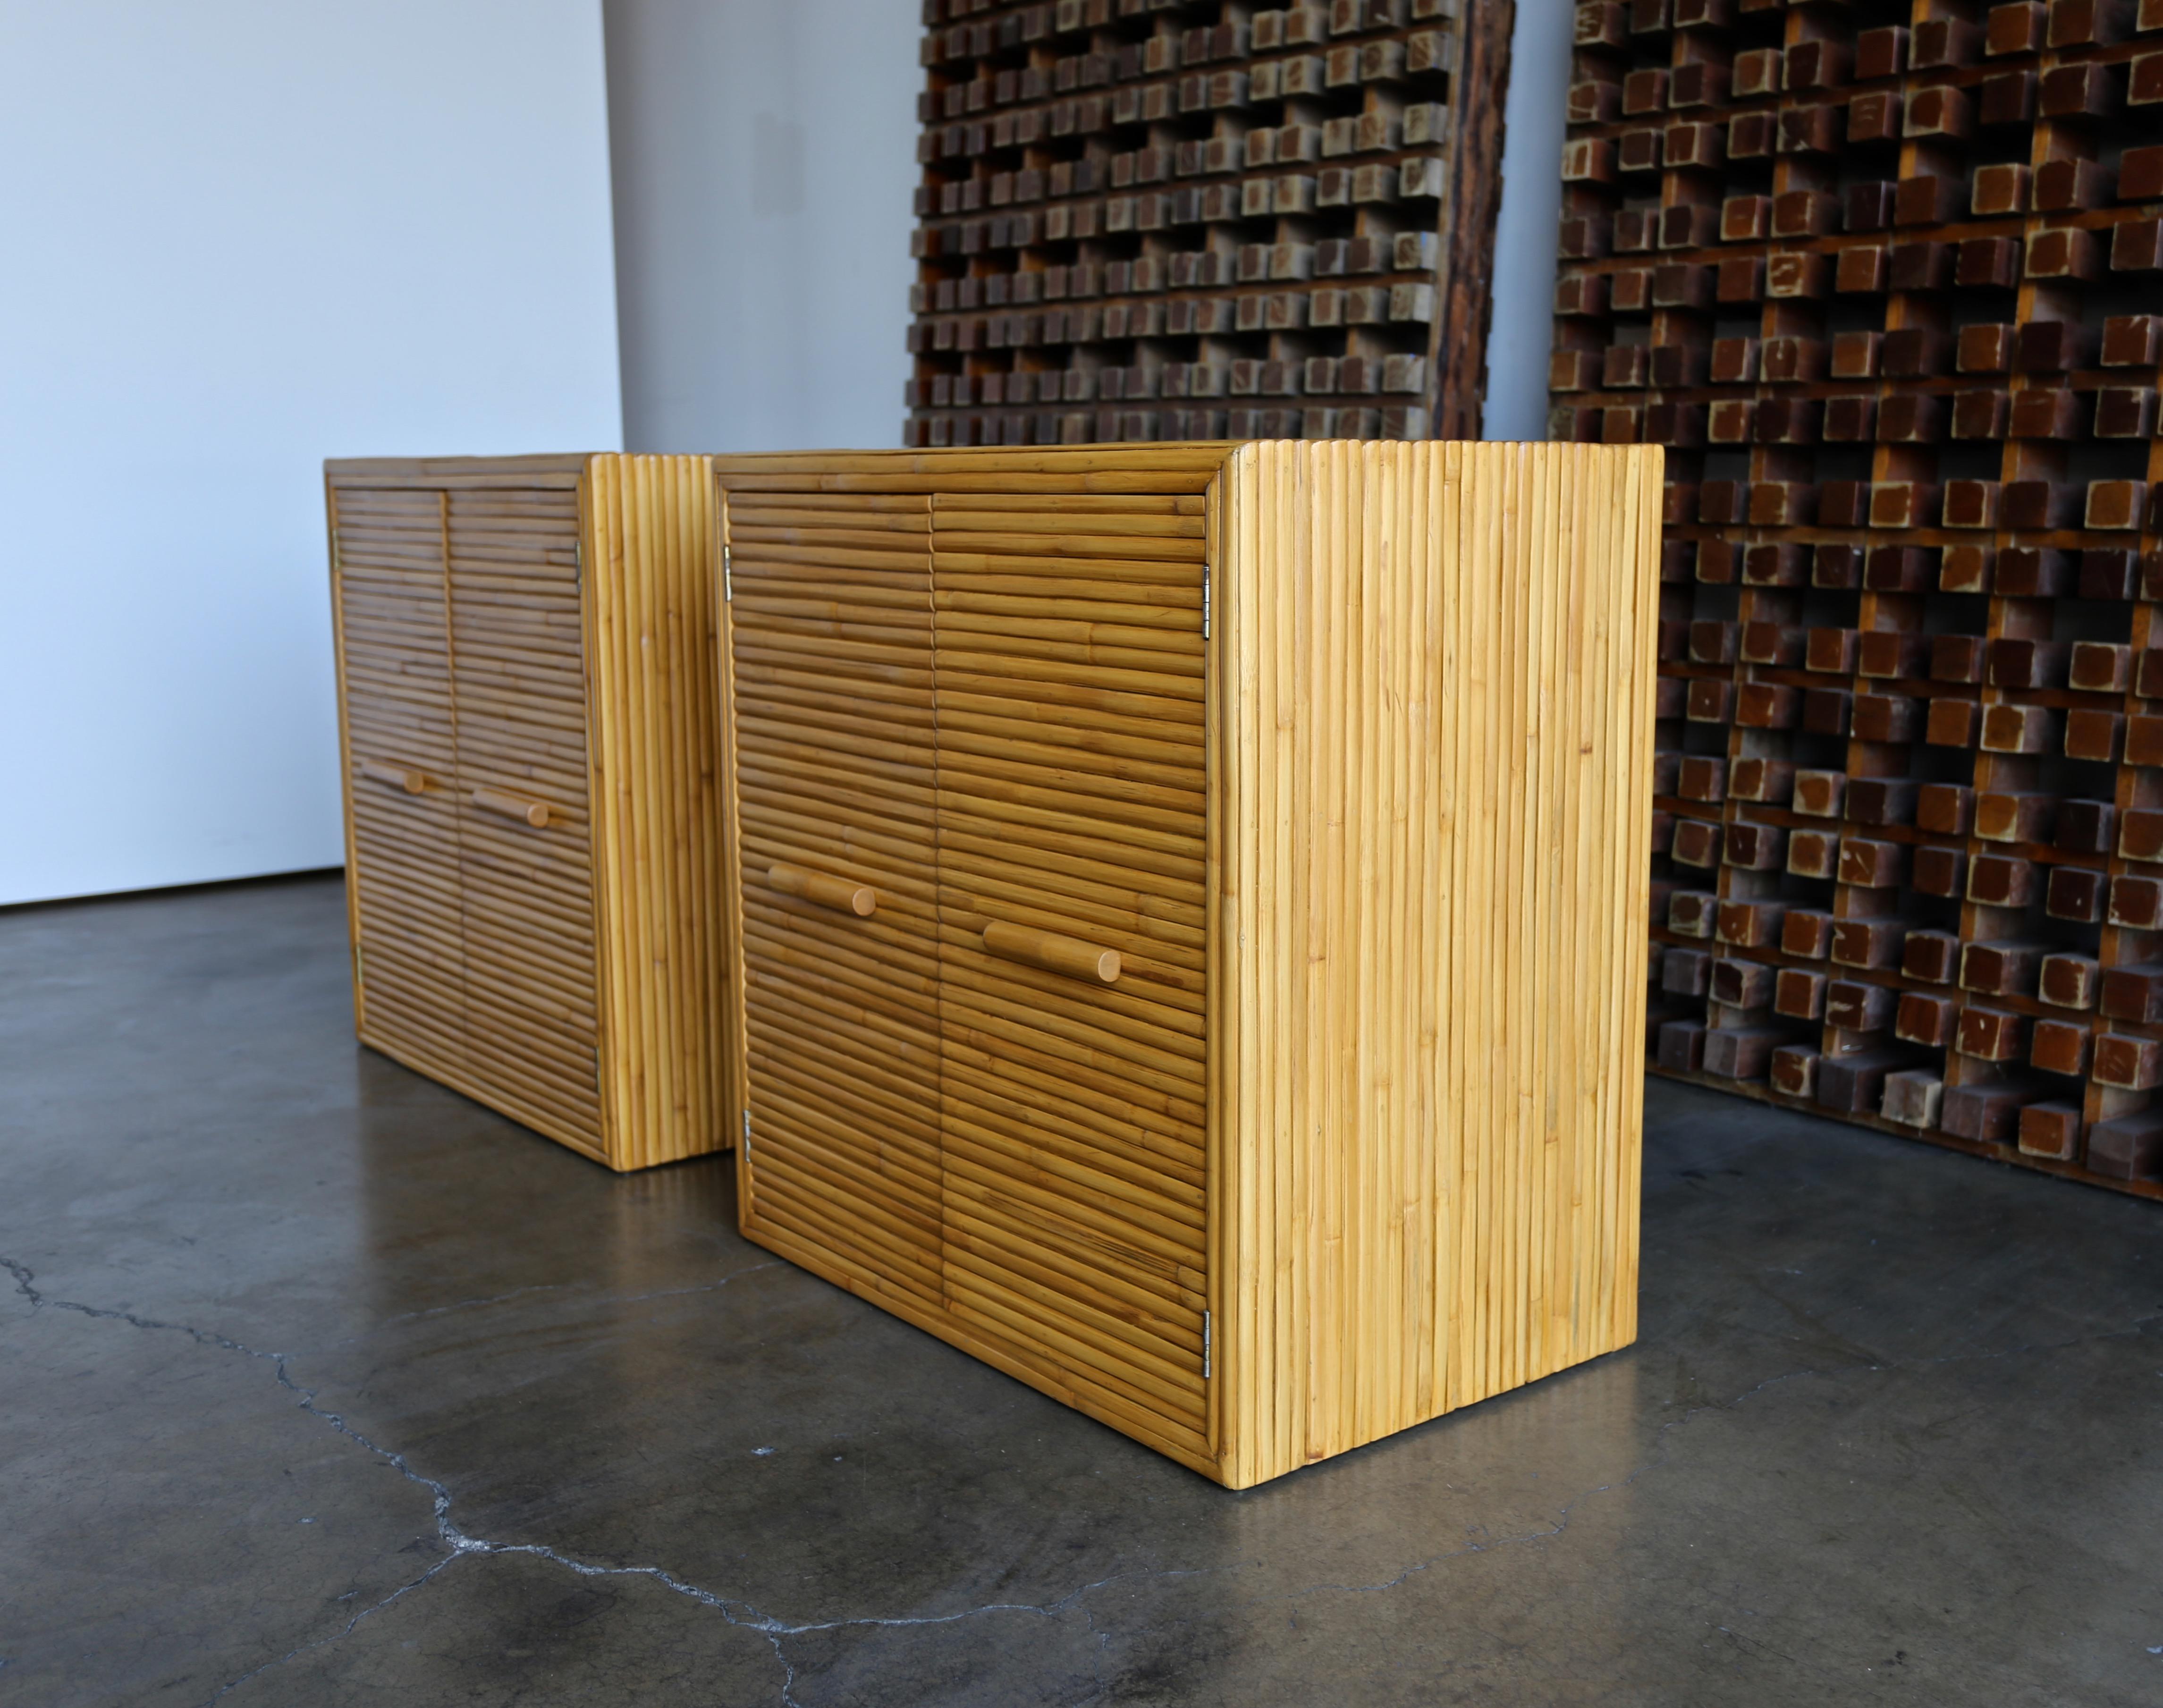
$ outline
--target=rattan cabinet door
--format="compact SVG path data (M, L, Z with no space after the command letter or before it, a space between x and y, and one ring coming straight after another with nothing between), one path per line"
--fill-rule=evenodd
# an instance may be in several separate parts
M1205 1035L1204 500L1202 496L941 495L935 500L933 575L937 675L943 1198L947 1302L955 1317L1085 1409L1206 1456Z
M582 643L576 489L563 486L453 489L447 499L464 912L469 1080L528 1125L599 1158L605 1155L598 1090L595 933L590 858L585 673Z
M464 956L455 784L455 745L446 605L443 498L437 492L346 488L332 492L336 608L345 705L352 897L359 1032L364 1042L422 1071L456 1078L464 1067Z
M762 490L727 485L734 707L740 830L747 1115L746 1229L872 1298L922 1316L940 1302L933 705L927 499Z

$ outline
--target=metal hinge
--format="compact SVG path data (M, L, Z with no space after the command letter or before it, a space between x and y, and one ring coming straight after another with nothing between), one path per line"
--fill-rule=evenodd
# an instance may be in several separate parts
M732 574L731 555L730 548L725 545L723 552L724 590L725 602L732 600Z
M1204 1316L1202 1376L1206 1381L1212 1376L1212 1313L1205 1309Z
M1211 636L1211 606L1212 573L1209 566L1204 564L1203 568L1202 621L1202 637L1206 640Z

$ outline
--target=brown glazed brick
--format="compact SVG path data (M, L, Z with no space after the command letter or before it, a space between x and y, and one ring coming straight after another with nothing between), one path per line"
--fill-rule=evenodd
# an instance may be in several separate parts
M1855 527L1865 525L1872 494L1871 482L1855 480L1836 480L1820 483L1817 524L1824 527Z
M1695 678L1688 685L1685 716L1690 721L1716 724L1731 721L1735 684L1728 678ZM2000 711L2005 708L1992 708Z
M1663 956L1660 983L1663 990L1674 996L1698 998L1707 994L1713 959L1708 951L1669 946Z
M2031 1028L2029 1060L2032 1065L2045 1071L2078 1077L2087 1074L2092 1034L2087 1024L2039 1018Z
M1919 785L1909 780L1895 778L1858 778L1852 779L1846 793L1846 812L1851 822L1874 825L1904 825L1912 821Z
M2147 1024L2163 1021L2163 962L2150 962L2104 969L2098 1008L2105 1018Z
M1815 1045L1788 1044L1775 1049L1770 1060L1769 1076L1772 1087L1782 1095L1807 1100L1815 1098L1816 1088L1816 1071L1821 1056Z
M1840 840L1831 832L1798 830L1791 831L1789 841L1788 871L1798 877L1830 879L1834 875Z
M1932 845L1915 846L1911 854L1910 885L1920 894L1956 899L1961 893L1966 875L1967 857L1965 851Z
M1797 626L1766 621L1752 621L1743 624L1738 654L1742 662L1778 668L1796 668L1803 663L1805 630Z
M1980 684L1984 678L1989 642L1982 636L1946 634L1931 637L1929 674L1932 680L1962 684Z
M2155 390L2152 387L2107 387L2097 392L2094 431L2098 437L2140 439L2152 436L2157 417Z
M1888 1120L1920 1129L1937 1125L1945 1089L1941 1077L1929 1069L1907 1068L1888 1072L1883 1084L1879 1113Z
M2021 909L2029 905L2039 887L2034 862L1999 855L1978 855L1972 861L1967 888L1968 900L1984 905Z
M1779 943L1789 904L1778 900L1728 900L1720 902L1716 916L1715 935L1719 941L1736 947L1769 947Z
M2129 765L2144 768L2163 766L2163 718L2151 715L2135 715L2128 720L2125 735L2124 759Z
M2163 316L2145 314L2108 317L2103 323L2099 359L2103 366L2153 367L2158 360L2159 347L2163 347Z
M2018 1147L2023 1155L2066 1161L2074 1161L2079 1158L2083 1122L2082 1108L2077 1103L2060 1100L2049 1100L2029 1103L2020 1109L2017 1133Z
M1783 867L1787 833L1782 827L1739 820L1727 827L1724 857L1726 863L1741 870L1778 871Z
M1828 975L1801 968L1784 967L1778 970L1773 1003L1773 1012L1790 1019L1820 1020L1824 1010L1825 990L1829 982Z
M1705 1035L1702 1056L1702 1070L1710 1075L1739 1080L1758 1079L1768 1075L1773 1050L1791 1036L1786 1029L1771 1025L1710 1029Z
M2129 1181L2153 1180L2163 1175L2163 1110L2145 1110L2098 1122L2091 1126L2087 1140L2085 1165L2090 1172L2106 1177Z
M1836 920L1830 959L1836 964L1865 969L1888 968L1898 965L1908 926L1899 919L1841 919Z
M2163 1084L2163 1043L2140 1036L2105 1032L2094 1037L2092 1073L2099 1083L2119 1089L2149 1090Z
M2039 842L2047 841L2056 815L2057 797L2042 794L1981 791L1975 797L1974 834L1981 839L2003 842Z
M1701 1068L1706 1025L1701 1019L1688 1019L1667 1022L1659 1028L1657 1050L1658 1065L1664 1071L1671 1072L1694 1072Z
M2009 372L2015 351L2015 330L2010 322L1974 323L1961 328L1956 344L1956 369L1961 374L1985 374ZM1993 437L1996 434L1963 434L1956 427L1956 437Z
M1720 864L1725 827L1717 823L1694 819L1678 819L1671 857L1676 862L1705 869L1714 868Z
M1818 1067L1816 1097L1820 1106L1846 1113L1876 1113L1888 1074L1899 1068L1904 1057L1893 1050L1871 1050L1849 1054L1821 1056Z
M1656 809L1651 817L1651 848L1655 855L1667 854L1672 847L1673 827L1675 820L1674 815L1666 810Z
M2041 479L2006 482L2003 489L2000 513L2003 525L2010 530L2046 531L2077 526L2084 490L2068 483Z
M2010 394L2004 390L1977 388L1961 390L1953 397L1951 420L1951 437L1956 440L1988 440L2006 437L2010 421Z
M2056 598L2070 592L2073 584L2072 562L2066 553L2055 549L2018 546L2007 548L1998 554L1995 590L2004 596L2023 598Z
M2066 756L2070 759L2091 759L2104 765L2118 764L2118 738L2127 720L2114 711L2098 711L2092 707L2080 707L2066 714Z
M1750 683L1742 684L1736 708L1735 721L1744 728L1782 729L1793 727L1798 721L1801 708L1801 690L1789 684Z
M1809 559L1809 548L1799 544L1759 543L1746 548L1741 579L1743 585L1799 587L1806 584ZM1779 483L1761 483L1752 490L1753 508L1760 495Z
M1975 700L1934 698L1930 703L1924 740L1930 745L1960 747L1975 747L1980 730L1981 708Z
M2102 919L2108 885L2104 874L2082 868L2059 865L2051 869L2046 886L2045 912L2050 918L2082 923L2096 923Z
M1849 781L1846 773L1816 769L1798 769L1794 777L1793 809L1799 814L1815 817L1839 817L1844 814L1846 788Z
M1978 125L1988 128L2024 123L2030 121L2035 110L2037 79L2035 71L2023 69L2003 72L1987 77L1977 86L1976 107Z
M1885 333L1881 344L1879 365L1882 375L1890 379L1914 379L1935 376L1946 372L1953 351L1948 335L1927 327L1906 327Z
M1783 920L1781 945L1783 953L1800 959L1823 960L1828 956L1835 920L1831 914L1818 910L1791 908Z
M2023 704L1998 704L1984 706L1978 746L1985 752L2024 755L2039 755L2054 752L2060 747L2061 715L2055 708Z
M1916 823L1919 829L1937 835L1956 837L1967 836L1973 822L1975 791L1968 785L1935 783L1920 785L1916 798Z
M2141 698L2150 699L2163 699L2163 648L2149 647L2142 650L2135 666L2135 694ZM2157 597L2160 594L2149 591L2152 563L2163 554L2151 554L2143 560L2144 597Z
M1852 735L1856 741L1881 743L1909 743L1921 738L1924 725L1924 701L1904 695L1857 694L1852 703Z
M1900 994L1893 1025L1894 1036L1905 1042L1933 1048L1946 1048L1952 1040L1958 1007L1954 998L1911 991Z
M1979 1006L1963 1007L1958 1018L1953 1049L1962 1055L1982 1061L2001 1062L2022 1059L2026 1054L2027 1020L2016 1013Z
M1846 734L1851 698L1849 691L1822 688L1804 689L1802 720L1803 729L1815 734L1840 736Z
M2127 809L2121 816L2118 852L2125 858L2146 862L2163 861L2163 811L2148 809Z
M1897 1006L1898 993L1887 987L1858 981L1835 979L1829 982L1825 994L1825 1019L1826 1025L1846 1031L1867 1033L1883 1030L1890 1026Z
M1728 1006L1747 1009L1763 1009L1770 1004L1777 969L1757 961L1721 957L1712 963L1710 994L1713 1000Z
M2070 662L2071 643L2006 637L1989 642L1987 680L1992 687L2033 689L2063 686Z
M1770 804L1782 804L1790 797L1795 768L1788 761L1760 757L1746 757L1733 762L1728 786L1731 798Z
M1949 984L1953 981L1961 946L1956 935L1935 930L1911 930L1904 940L1901 966L1904 976L1928 983Z
M2085 396L2066 388L2032 387L2013 394L2007 437L2026 440L2071 439L2086 436L2086 424L2089 405Z
M1858 632L1852 628L1814 627L1806 631L1804 668L1814 673L1841 675L1853 675L1859 649Z
M1863 632L1860 637L1857 673L1867 677L1892 678L1919 677L1929 642L1919 632L1876 630Z
M2008 1081L1986 1084L1949 1087L1945 1093L1940 1118L1942 1129L1956 1136L1985 1142L2009 1143L2016 1138L2021 1111L2045 1095L2042 1087Z
M1813 555L1812 585L1821 589L1853 589L1860 584L1863 558L1862 548L1851 544L1827 543L1815 547ZM1822 511L1825 493L1821 486L1820 503Z
M1982 595L1992 591L1997 556L1993 548L1972 544L1946 547L1941 554L1939 591Z
M2111 803L2083 799L2071 799L2060 802L2053 842L2057 848L2066 853L2108 856L2113 844L2118 809Z
M2002 996L2032 994L2045 950L2039 945L1995 941L1964 944L1957 982L1961 988L1980 994Z
M1712 936L1717 916L1718 899L1715 892L1693 889L1677 889L1669 895L1667 918L1668 928L1678 935L1702 939Z
M1736 580L1741 550L1733 543L1726 541L1703 541L1698 544L1694 574L1696 581L1704 584L1731 584Z
M2108 920L2113 925L2136 930L2154 930L2163 927L2163 878L2123 874L2109 879Z
M1898 888L1904 879L1906 867L1906 848L1904 844L1850 836L1841 840L1838 855L1837 881L1846 884L1874 889Z
M1931 585L1933 564L1928 548L1894 545L1882 545L1870 548L1866 562L1864 585L1870 591L1912 593L1927 591Z
M1727 761L1720 756L1673 756L1679 760L1673 789L1669 791L1681 798L1706 803L1717 803L1724 799Z
M2068 665L2067 681L2070 687L2085 692L2118 694L2127 690L2132 678L2133 652L2129 645L2084 640L2073 643ZM2130 579L2133 561L2130 553L2091 552L2083 553L2083 579L2088 558L2122 558L2124 561L2123 573Z
M2036 992L2039 1000L2055 1007L2083 1010L2094 1007L2100 977L2099 963L2091 956L2060 952L2044 957L2038 970Z

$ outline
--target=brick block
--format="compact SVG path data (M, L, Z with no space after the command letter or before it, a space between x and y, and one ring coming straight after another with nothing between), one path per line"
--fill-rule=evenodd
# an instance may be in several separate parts
M1954 934L1930 930L1916 930L1909 931L1903 947L1902 972L1907 977L1926 983L1949 984L1953 981L1961 948L1960 940Z
M1949 1087L1944 1094L1939 1122L1944 1131L1959 1137L1994 1143L2011 1143L2017 1136L2021 1111L2045 1096L2043 1087L2011 1081Z
M1769 1065L1769 1077L1772 1087L1782 1095L1808 1100L1815 1097L1817 1072L1821 1054L1814 1045L1789 1044L1778 1046L1773 1052Z
M2106 1177L2126 1180L2153 1180L2163 1175L2163 1109L2123 1115L2094 1124L2087 1134L2085 1163L2089 1171Z
M1706 1073L1734 1079L1756 1079L1768 1075L1773 1050L1788 1039L1789 1034L1780 1027L1768 1025L1710 1029L1703 1036L1702 1067Z
M1927 1070L1910 1068L1888 1072L1883 1083L1879 1113L1887 1119L1919 1129L1936 1126L1945 1088L1940 1077Z
M1878 1111L1888 1074L1901 1067L1904 1058L1893 1051L1872 1050L1820 1057L1816 1077L1816 1099L1821 1106L1844 1113L1870 1113Z
M2138 1035L2106 1032L2094 1037L2092 1073L2098 1083L2116 1088L2137 1091L2153 1089L2163 1084L2163 1044Z
M1661 1069L1673 1072L1692 1072L1699 1071L1702 1066L1706 1025L1701 1019L1680 1019L1666 1022L1658 1028L1656 1059Z
M2082 1109L2077 1103L2053 1099L2028 1103L2019 1110L2017 1134L2018 1148L2024 1155L2066 1161L2078 1159L2083 1126Z
M1947 1047L1952 1040L1958 1006L1953 998L1911 991L1901 993L1894 1020L1893 1035L1903 1041L1935 1048Z

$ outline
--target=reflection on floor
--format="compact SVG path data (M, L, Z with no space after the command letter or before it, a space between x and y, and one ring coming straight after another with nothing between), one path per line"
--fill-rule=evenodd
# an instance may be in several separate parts
M1632 1350L1244 1495L1229 1495L744 1244L732 1232L725 1164L617 1178L353 1045L339 883L317 878L0 914L0 1370L1 1696L12 1704L903 1704L1424 1705L2147 1704L2163 1699L2162 1218L2155 1207L1671 1085L1650 1088L1642 1342Z

